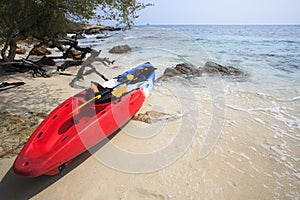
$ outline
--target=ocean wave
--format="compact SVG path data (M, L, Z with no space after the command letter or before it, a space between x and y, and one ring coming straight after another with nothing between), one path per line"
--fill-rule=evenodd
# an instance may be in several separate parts
M284 107L280 106L282 107L276 107L262 108L258 108L248 109L248 111L253 112L262 112L273 117L278 121L281 122L287 126L290 130L294 130L295 129L300 130L300 118L294 115L289 113L290 108ZM290 137L299 141L300 141L300 137L289 134L284 131L284 134ZM278 130L279 129L275 130L278 131Z

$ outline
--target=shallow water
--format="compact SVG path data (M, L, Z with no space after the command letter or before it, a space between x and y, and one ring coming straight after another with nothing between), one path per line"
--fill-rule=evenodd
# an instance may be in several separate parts
M167 82L157 83L147 104L142 110L154 110L169 113L176 113L182 116L177 122L171 122L165 121L163 125L160 124L145 130L155 130L155 134L148 134L138 137L135 131L139 125L130 123L124 129L119 139L114 140L113 146L119 151L129 152L133 155L140 154L140 149L144 149L143 153L149 155L157 153L158 157L154 160L150 156L142 159L136 158L134 167L123 166L121 162L106 160L106 154L98 154L100 161L114 169L127 172L140 173L160 170L161 175L175 196L186 197L195 197L199 196L229 198L234 190L235 196L246 197L275 198L299 198L300 158L300 148L299 144L300 136L300 83L299 79L300 71L299 62L300 42L300 26L166 26L162 27L136 27L127 32L122 32L97 44L96 48L103 50L102 56L106 56L116 60L116 68L105 68L98 65L98 69L107 74L116 74L148 60L157 68L158 78L167 67L174 67L177 63L188 62L200 67L204 65L206 61L212 60L224 65L236 66L247 72L250 76L244 81L238 81L228 78L205 76L190 79L174 78ZM130 53L122 55L114 55L106 53L112 46L126 44L134 48ZM187 134L185 140L180 143L177 139L183 133ZM153 162L145 168L143 163L147 159ZM189 165L181 170L175 167L180 164ZM170 187L170 180L177 181L178 185ZM128 66L119 66L118 63L126 63ZM178 147L165 150L174 144ZM130 142L129 148L122 141ZM133 157L129 156L125 160L129 161ZM207 166L211 167L212 171L207 170Z

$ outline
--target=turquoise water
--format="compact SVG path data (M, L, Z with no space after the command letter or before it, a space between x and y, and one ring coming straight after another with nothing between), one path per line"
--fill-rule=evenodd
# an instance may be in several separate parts
M177 63L189 62L199 67L203 67L208 60L212 60L222 65L238 67L248 73L249 77L244 81L239 82L224 78L216 79L218 90L222 91L225 101L222 106L236 107L244 111L249 111L249 109L263 110L268 109L272 117L286 124L293 134L298 137L300 117L300 26L286 26L282 25L276 26L265 26L261 25L253 26L230 26L204 25L170 26L139 26L125 32L118 32L113 36L106 39L104 41L96 40L94 36L89 36L89 38L81 41L81 45L91 46L103 52L101 55L116 60L116 64L123 65L114 71L105 69L104 73L117 74L123 70L137 65L146 61L149 61L158 68L157 73L158 78L167 67L174 67ZM121 55L115 55L107 53L113 46L125 44L130 46L134 49L129 53ZM197 88L205 85L210 81L203 79L193 80ZM207 86L213 95L215 86ZM274 121L272 123L278 123Z
M95 35L81 41L81 45L91 46L103 52L100 56L107 56L121 66L115 70L110 70L106 67L103 73L119 74L123 70L140 64L146 61L149 61L158 68L157 73L157 77L163 74L164 70L168 67L174 67L177 63L189 62L202 68L208 60L212 60L220 64L227 66L235 66L247 72L249 76L245 81L239 82L224 78L217 79L217 81L221 81L218 88L226 98L226 105L232 97L234 104L238 106L243 110L266 107L270 108L273 113L271 115L276 118L278 109L287 117L280 118L285 122L292 118L296 125L300 120L300 33L300 26L218 26L201 25L197 26L143 26L135 27L125 32L118 32L113 36L108 38L103 41L95 39ZM125 44L130 46L134 49L129 53L121 55L116 55L107 53L113 46ZM193 80L201 86L205 85L209 80ZM236 96L240 97L247 94L247 99L233 98ZM298 131L293 129L294 135Z
M122 56L123 61L132 65L138 64L146 60L158 60L158 64L162 64L166 67L170 67L175 65L180 62L190 62L197 66L202 67L207 60L212 60L220 64L227 66L235 66L249 73L249 80L248 78L249 89L262 93L278 97L299 98L300 92L300 26L264 26L260 25L256 26L218 26L214 25L174 26L145 26L133 27L130 31L118 33L114 36L103 41L89 39L87 45L95 44L100 49L107 51L114 45L128 44L135 49L130 54ZM109 54L107 56L118 59L120 58Z
M180 31L185 32L194 39L218 61L228 65L233 65L242 67L247 70L248 69L257 70L258 72L263 69L269 70L277 76L284 76L288 78L297 78L300 74L300 26L180 26L171 28L176 28Z

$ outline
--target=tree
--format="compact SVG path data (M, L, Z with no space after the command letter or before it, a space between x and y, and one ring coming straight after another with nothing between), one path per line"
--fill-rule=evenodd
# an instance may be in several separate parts
M2 40L3 46L1 52L2 59L5 61L13 61L16 53L17 41L24 39L31 36L45 43L51 42L52 44L62 50L63 50L58 40L67 32L71 22L86 22L91 19L94 18L101 22L104 20L114 20L120 25L122 25L128 28L134 23L134 19L138 17L137 12L150 4L141 3L135 0L8 0L0 0L0 39Z

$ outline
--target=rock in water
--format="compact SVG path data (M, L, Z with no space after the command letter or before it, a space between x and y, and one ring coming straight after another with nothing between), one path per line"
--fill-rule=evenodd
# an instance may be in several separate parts
M166 68L166 70L165 70L163 75L168 77L179 76L177 75L182 75L182 73L176 69L174 68Z
M132 48L130 46L126 45L122 45L120 46L116 46L112 48L109 52L110 53L121 54L126 53L132 50Z
M202 71L198 68L191 64L185 63L180 63L182 64L177 64L175 68L178 71L182 74L185 74L190 76L199 77L202 75Z
M191 64L185 63L180 63L175 66L175 68L167 68L164 72L163 76L162 76L156 80L159 82L160 81L164 81L168 80L168 78L176 76L187 75L185 76L199 77L202 75L202 71L198 68Z
M223 66L214 62L210 61L207 61L203 69L203 72L208 73L215 74L213 73L218 73L222 76L245 76L246 74L241 70L235 67L229 66Z
M243 71L242 70L235 67L229 66L223 66L214 62L210 61L208 61L203 68L199 68L194 66L194 65L186 63L177 64L174 68L167 68L164 73L161 77L157 79L158 83L160 81L165 81L169 79L171 77L184 75L183 77L187 78L194 77L201 77L203 73L214 74L219 74L222 76L227 76L235 80L243 80L249 75Z

